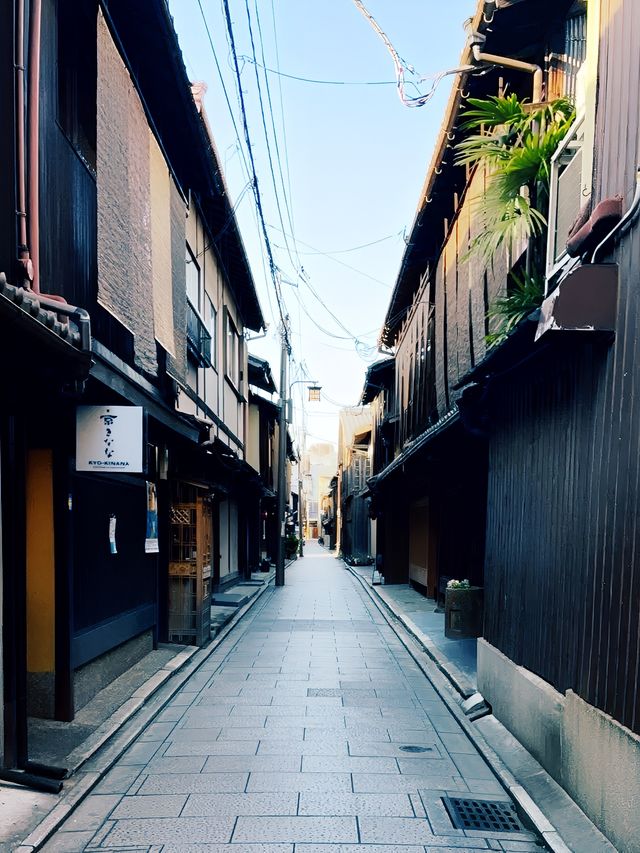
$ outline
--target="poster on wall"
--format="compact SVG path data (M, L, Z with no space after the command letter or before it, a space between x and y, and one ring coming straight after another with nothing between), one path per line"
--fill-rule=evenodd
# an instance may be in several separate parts
M145 553L159 553L158 530L157 497L157 489L156 484L147 481L146 485L147 495L147 516L145 546Z
M142 473L144 469L143 462L144 432L144 411L142 407L126 406L78 406L76 412L76 471L107 471L127 473Z

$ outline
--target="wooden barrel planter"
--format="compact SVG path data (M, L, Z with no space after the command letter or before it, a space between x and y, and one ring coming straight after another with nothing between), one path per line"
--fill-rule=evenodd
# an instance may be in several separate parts
M445 637L452 639L462 639L479 637L482 633L483 613L483 588L473 586L468 588L446 589L445 598Z

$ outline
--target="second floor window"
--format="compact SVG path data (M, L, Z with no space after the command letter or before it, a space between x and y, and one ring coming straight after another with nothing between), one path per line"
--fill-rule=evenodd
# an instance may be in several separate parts
M200 312L200 291L201 287L200 276L200 268L194 255L188 245L186 248L186 287L187 297L194 308Z
M57 0L57 21L58 123L79 156L94 174L96 169L96 154L97 22L97 5L93 3L78 3L74 0Z
M225 372L228 378L237 390L240 390L240 368L241 346L240 336L232 319L227 311L225 317L226 346L225 347Z

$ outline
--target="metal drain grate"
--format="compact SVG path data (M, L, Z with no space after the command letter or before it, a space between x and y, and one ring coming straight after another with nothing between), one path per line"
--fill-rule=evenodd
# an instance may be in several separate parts
M433 751L433 747L422 746L414 745L403 745L398 748L401 750L408 753L424 753Z
M503 801L496 801L443 797L442 799L453 825L456 829L489 831L494 832L521 832L525 829L520 822L511 803Z

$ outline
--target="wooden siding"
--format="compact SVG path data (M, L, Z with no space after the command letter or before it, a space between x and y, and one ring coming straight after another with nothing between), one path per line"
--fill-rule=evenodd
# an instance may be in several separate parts
M42 34L40 102L41 137L40 182L40 286L43 293L60 294L70 303L91 311L95 303L97 267L96 222L96 179L62 131L58 123L57 82L57 28L54 0L44 0L42 11Z
M400 331L396 354L396 383L400 419L399 442L400 449L450 410L460 393L453 387L486 355L487 309L506 288L511 259L506 251L497 252L489 268L471 248L473 241L480 234L482 226L482 206L487 180L486 172L480 168L471 171L469 182L454 219L448 228L441 255L431 275L425 274L410 311Z
M487 639L515 661L540 675L562 692L569 688L634 731L640 733L640 552L638 548L640 476L640 372L640 292L637 285L640 266L640 227L636 224L609 257L620 264L620 287L615 342L609 346L571 342L565 350L496 392L492 406L494 421L490 455L488 529L486 567L488 599L485 632ZM634 0L602 0L599 97L596 124L596 174L593 203L621 192L628 206L634 190L638 153L639 111L630 108L640 90L640 20Z

